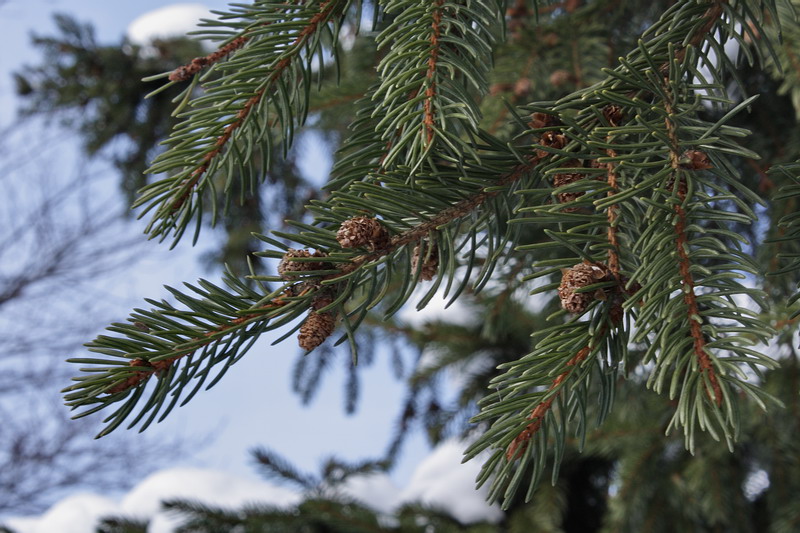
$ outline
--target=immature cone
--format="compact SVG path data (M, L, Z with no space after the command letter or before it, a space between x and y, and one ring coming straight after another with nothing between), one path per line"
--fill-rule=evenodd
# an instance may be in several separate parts
M556 131L547 131L540 137L539 144L557 149L561 149L565 147L567 143L567 138L562 134Z
M563 174L557 174L553 175L553 187L558 188L585 178L587 174L575 173L567 173ZM573 191L569 192L562 192L557 194L557 197L560 203L566 203L571 202L584 195L586 193L582 191ZM568 213L578 211L581 209L577 207L567 207L561 210Z
M606 293L602 291L575 293L576 290L599 282L612 280L613 276L606 266L602 264L579 263L569 269L565 270L558 291L562 306L568 312L577 314L585 311L593 300L606 298Z
M554 130L550 130L543 133L539 139L538 144L540 145L557 149L563 149L567 144L568 140L566 136ZM544 158L552 154L544 149L536 149L536 155L540 158Z
M426 242L416 245L413 251L411 263L412 271L416 272L419 267L420 261L423 261L420 273L420 279L427 281L432 280L437 273L439 262L438 246L434 243L432 250L430 247L431 245Z
M332 334L335 329L336 318L334 314L330 312L320 313L312 310L308 315L299 332L298 339L299 346L307 351L311 351L320 345Z
M531 116L531 120L529 123L530 126L535 129L548 128L555 127L561 125L561 122L557 116L551 115L545 113L539 112L534 112Z
M362 216L343 221L338 231L336 238L340 245L344 248L366 247L371 251L383 248L389 244L390 238L387 230L378 219Z
M623 115L623 111L621 107L617 105L608 105L603 108L603 114L604 116L611 126L619 126L622 122Z
M296 279L301 276L294 274L289 274L289 272L303 272L319 270L325 270L328 265L326 262L316 261L294 261L293 258L306 258L315 257L322 258L327 256L324 252L316 251L312 253L307 250L288 249L285 253L280 262L277 268L278 274L285 280L289 280Z
M701 170L713 168L709 156L704 152L697 150L688 150L681 155L682 167L693 170Z

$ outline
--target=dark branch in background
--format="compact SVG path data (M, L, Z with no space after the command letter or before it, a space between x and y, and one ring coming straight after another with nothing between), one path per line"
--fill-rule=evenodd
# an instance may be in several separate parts
M122 270L133 267L143 257L140 236L125 238L122 212L113 212L92 187L98 173L82 167L76 171L80 178L70 179L67 171L53 176L56 155L47 151L58 147L49 141L31 144L42 124L18 123L14 133L4 136L2 159L4 195L0 205L0 356L0 495L0 514L40 512L69 491L82 487L103 490L127 489L137 480L129 472L142 475L164 464L158 457L166 460L182 446L176 437L168 442L99 442L89 438L96 424L69 420L57 395L42 394L69 379L69 369L62 361L63 352L79 350L83 340L102 324L94 318L110 313L108 295L98 284ZM153 455L144 459L132 448L146 445ZM39 157L31 158L18 145L33 149Z

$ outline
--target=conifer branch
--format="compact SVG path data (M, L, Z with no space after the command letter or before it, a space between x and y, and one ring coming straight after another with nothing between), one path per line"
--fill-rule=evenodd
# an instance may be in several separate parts
M669 98L663 102L667 115L664 120L667 134L670 141L669 152L669 161L672 168L672 179L679 201L672 206L677 218L675 229L676 238L675 242L682 283L684 301L687 307L688 321L693 342L694 353L697 359L700 373L707 378L713 392L706 390L710 400L721 406L723 401L722 391L713 365L710 357L706 350L706 341L701 326L702 317L699 311L695 289L695 284L691 271L691 262L687 252L689 243L686 232L687 224L687 216L683 206L686 200L687 188L680 160L681 156L678 151L680 144L676 127L671 118L675 111ZM669 97L670 94L668 84L664 83L664 90ZM709 167L698 164L693 168L698 169Z
M371 95L374 104L372 131L379 133L381 146L386 148L381 158L380 167L391 168L398 160L414 169L435 150L452 157L474 151L467 138L477 136L481 113L474 98L482 96L488 91L488 75L492 60L491 49L497 37L503 14L497 2L435 1L390 0L386 4L386 12L396 18L377 38L379 47L388 51L378 66L380 82Z
M284 145L290 144L295 123L303 123L307 110L307 96L301 94L289 98L281 81L291 75L301 79L310 76L310 61L300 61L315 53L322 45L320 39L315 38L348 0L326 0L315 8L286 5L275 6L272 12L236 13L244 21L251 20L235 39L207 58L193 61L185 72L194 72L232 53L231 60L217 65L223 67L221 76L208 83L204 94L194 99L182 122L167 141L169 148L155 159L148 172L152 174L178 172L143 188L135 207L148 204L142 215L156 207L155 214L145 230L154 237L173 233L176 243L194 217L200 217L204 190L215 187L210 178L227 167L233 155L232 144L241 142L263 151L262 157L269 161L272 141L264 138L275 134L271 131L276 125L281 125ZM245 182L264 178L254 175L244 162L238 162L239 178ZM245 80L237 77L236 69L244 66L252 70L255 77ZM182 76L182 67L173 72L174 76ZM187 88L186 99L191 97L191 88Z
M577 366L581 364L592 351L591 346L586 346L580 350L566 363L567 369L557 376L549 387L544 395L545 399L535 407L528 417L531 422L514 439L508 447L505 456L507 461L513 461L523 454L533 436L539 431L542 425L544 418L551 408L553 403L560 394L562 386Z
M439 38L441 30L441 23L444 0L436 0L436 6L433 11L432 16L432 30L430 40L430 55L425 76L427 80L427 86L425 90L424 113L423 123L425 126L428 146L432 142L435 135L435 117L434 119L435 108L434 99L436 95L436 84L437 62L440 51L440 47Z
M250 289L229 278L227 283L244 297L240 297L215 287L198 299L172 291L189 308L185 311L175 309L165 303L148 312L138 312L131 316L131 324L116 324L111 329L124 337L101 336L89 345L90 349L126 361L125 367L112 360L78 358L70 361L102 366L89 376L75 379L78 383L66 389L68 404L75 408L98 403L102 406L124 400L127 407L118 411L102 434L110 432L128 416L150 377L159 377L158 391L174 390L174 401L190 376L199 375L204 380L212 362L230 358L228 365L243 355L246 347L239 348L248 338L251 342L263 332L285 325L311 307L315 313L318 307L329 306L334 302L329 298L321 305L318 297L328 294L330 284L319 286L321 281L336 283L359 269L392 253L406 245L419 241L454 221L468 216L490 199L499 195L502 188L513 184L535 168L542 156L532 155L523 163L519 163L492 184L500 189L481 190L398 235L368 254L355 255L332 273L309 270L299 267L286 267L290 275L294 269L303 276L287 284L278 295L264 302ZM152 419L167 392L160 392L157 405L149 403L131 425L135 424L147 410L154 409ZM214 298L228 300L231 306L216 307ZM177 363L183 360L192 360L179 369ZM206 369L201 369L202 360L210 360ZM93 407L77 416L82 416L98 409ZM167 319L167 314L180 320ZM311 255L310 260L322 261Z
M172 365L181 359L190 355L216 341L221 337L229 335L242 328L247 326L256 319L264 319L265 312L281 307L290 303L282 297L277 297L264 305L253 308L252 312L234 319L183 343L174 350L180 352L182 347L189 350L168 357L151 360L140 358L132 359L129 363L129 367L142 368L147 370L136 370L127 378L110 387L106 392L111 395L139 386L153 376L169 370Z
M320 22L325 19L336 4L336 0L327 0L321 4L320 11L313 16L295 39L288 47L292 52L281 59L272 69L265 83L252 97L247 100L235 116L235 120L227 125L222 133L215 142L213 149L205 154L200 165L192 173L189 180L181 186L182 193L172 205L172 211L178 211L195 187L202 176L208 169L213 160L222 153L235 130L242 126L252 111L262 99L265 93L282 75L285 70L299 54L305 41L311 34L315 33ZM244 45L245 41L241 40L234 49L239 48ZM241 37L229 44L233 44L245 37Z
M355 257L338 273L327 277L327 279L335 279L348 274L365 264L376 260L403 246L419 241L432 232L456 220L467 216L488 200L499 195L502 190L496 189L491 191L483 190L443 210L428 220L419 224L408 230L392 237L387 245L373 252ZM511 185L533 170L542 158L542 154L528 156L526 162L518 164L515 168L497 180L496 186L501 187Z

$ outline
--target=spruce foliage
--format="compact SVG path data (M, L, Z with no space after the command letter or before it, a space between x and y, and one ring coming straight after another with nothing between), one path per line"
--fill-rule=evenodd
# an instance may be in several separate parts
M772 128L788 119L778 92L794 94L795 3L788 0L680 0L676 2L537 1L308 0L294 3L262 2L236 4L206 25L200 37L217 42L218 50L165 74L163 90L186 84L176 99L179 121L149 171L157 176L137 198L152 237L177 241L188 231L197 240L204 212L214 220L229 202L244 201L266 177L271 162L285 156L308 119L331 120L314 103L357 100L323 196L306 205L311 218L289 222L294 231L259 235L263 258L281 261L277 275L226 276L220 285L203 280L170 291L176 303L154 299L87 345L94 355L72 359L83 371L65 391L67 404L83 415L107 411L105 434L121 426L145 428L220 379L265 331L282 330L281 342L298 332L303 348L348 343L356 362L359 330L378 312L390 318L414 296L420 309L439 293L451 302L478 294L507 301L528 290L537 310L526 329L532 340L511 351L490 334L480 337L494 348L489 389L482 377L467 387L458 412L469 413L481 434L466 452L466 458L486 461L477 483L490 485L490 498L510 508L531 497L543 477L558 483L560 464L576 450L593 448L589 431L614 421L617 400L647 386L662 397L641 418L657 426L649 453L668 448L676 437L694 454L735 451L754 434L752 408L774 413L782 407L771 389L795 362L794 307L798 266L796 197L798 193L794 116L785 131ZM373 74L337 82L336 70L354 53L372 52ZM619 471L635 480L637 460L617 456ZM414 378L422 383L437 371L421 368ZM711 528L722 522L699 511ZM627 521L610 505L610 520ZM666 462L663 472L686 467ZM462 353L477 358L483 353L465 348Z

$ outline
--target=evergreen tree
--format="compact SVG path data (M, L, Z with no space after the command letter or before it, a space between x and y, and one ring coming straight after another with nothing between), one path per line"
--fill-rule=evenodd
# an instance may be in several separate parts
M797 419L780 410L796 405L796 286L798 269L796 108L800 91L793 64L800 34L791 0L738 0L503 2L388 0L375 4L344 0L238 4L207 25L206 38L219 41L219 50L163 75L166 91L185 84L177 98L181 120L148 171L159 178L143 188L137 202L152 219L147 230L153 237L176 240L231 200L244 202L265 178L271 162L285 156L311 114L323 127L338 128L343 116L324 112L363 93L341 142L324 196L307 204L313 220L290 222L296 231L259 235L277 275L225 276L224 287L202 280L183 291L170 290L179 305L153 299L88 345L96 356L75 358L85 371L66 392L67 403L84 415L112 407L103 435L126 423L144 428L219 379L265 331L282 329L306 350L347 342L356 361L360 330L377 313L392 317L422 285L421 307L442 291L451 300L476 298L487 319L473 327L438 324L426 331L404 331L420 344L441 343L435 365L415 369L400 425L418 416L438 439L449 418L433 396L420 416L421 392L436 390L436 378L445 368L482 360L450 413L469 417L481 434L466 452L467 460L486 455L479 484L489 484L491 498L533 520L552 517L550 530L667 531L792 531L800 516L790 490L797 482L798 454L790 435ZM594 506L595 524L576 525L558 511ZM336 82L336 65L375 72ZM768 471L770 491L747 489L747 480Z

